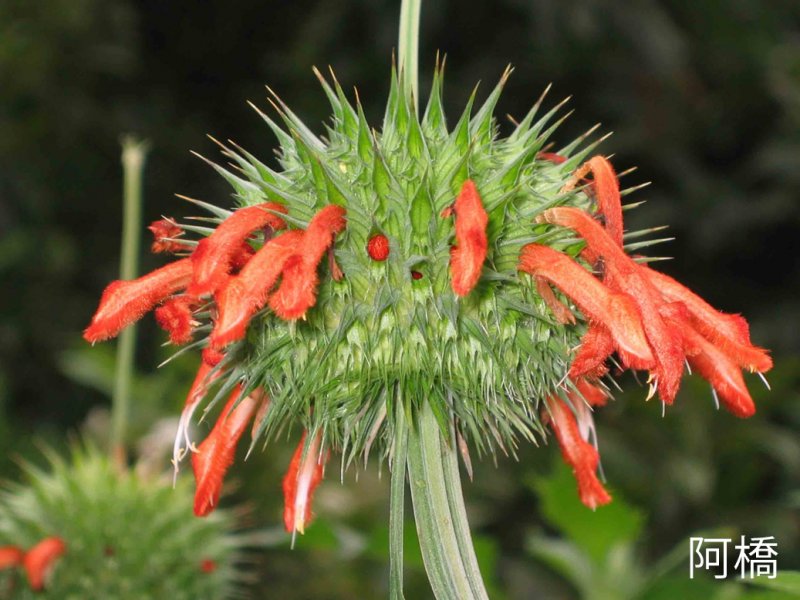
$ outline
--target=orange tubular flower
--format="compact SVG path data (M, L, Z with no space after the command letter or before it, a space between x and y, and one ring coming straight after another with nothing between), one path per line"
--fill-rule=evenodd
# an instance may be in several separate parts
M720 349L741 367L751 371L766 372L772 368L772 361L766 350L752 345L750 341L748 324L744 318L739 315L732 315L719 312L701 298L669 276L643 266L644 271L652 283L666 300L672 302L681 302L688 311L689 317L694 328Z
M174 240L174 239L182 236L184 232L182 228L173 220L169 218L164 218L154 222L147 227L154 234L154 240L151 246L151 251L155 253L174 253L187 249L186 245Z
M602 324L609 331L615 347L626 365L636 368L647 368L654 364L654 357L647 342L640 317L632 300L626 295L612 292L602 283L566 255L545 246L530 244L523 248L520 255L519 270L546 279L555 285L575 302L589 320Z
M608 369L605 365L606 359L612 354L614 347L610 332L603 326L597 323L590 323L589 327L581 340L580 346L570 366L569 377L575 379L582 377L601 377L607 373Z
M180 417L173 449L173 463L175 471L177 477L178 466L185 453L192 448L192 443L189 437L188 429L194 412L199 403L205 395L209 386L223 374L218 370L213 372L213 367L206 362L202 361L186 399L183 410Z
M296 531L303 534L305 527L312 520L312 502L314 491L322 480L324 473L324 466L327 459L327 453L323 458L320 454L321 433L316 434L306 450L305 445L306 433L304 433L293 456L283 482L284 502L284 523L287 533Z
M38 543L25 554L23 561L23 565L27 575L32 590L36 591L40 591L44 589L46 579L56 560L66 551L66 546L63 540L58 537L48 537Z
M567 159L566 157L552 152L539 152L536 156L538 159L547 161L557 165L564 163Z
M552 289L547 281L540 277L534 277L537 291L544 302L550 309L557 321L563 324L575 324L575 318L572 312L561 302L557 299Z
M209 237L201 240L191 257L194 269L188 293L199 297L211 294L223 284L232 267L233 260L241 251L244 240L254 231L266 227L276 230L282 229L286 226L284 221L273 212L286 213L286 209L281 205L269 202L237 210L217 227Z
M24 553L18 546L9 545L0 547L0 570L4 570L22 564Z
M590 215L579 209L568 207L558 207L546 211L539 216L538 221L560 225L576 231L586 242L591 252L603 258L606 271L606 281L616 290L627 293L634 301L639 311L648 342L653 350L656 362L655 368L649 368L656 376L659 395L666 404L671 404L676 396L683 370L684 355L681 340L677 332L666 325L658 309L663 303L661 296L638 265L625 254L621 246Z
M465 296L473 289L480 277L483 264L486 257L488 245L486 230L488 222L488 217L477 189L473 181L468 179L464 183L454 205L455 215L455 234L456 246L451 249L451 258L452 290L459 296Z
M611 238L621 247L623 239L623 222L620 193L618 181L611 163L605 158L601 156L594 156L576 170L569 184L565 185L565 190L573 189L576 184L590 172L594 178L593 186L599 210L605 220L605 228Z
M303 236L302 231L288 231L267 242L253 257L237 276L229 278L216 294L216 300L218 308L218 316L210 338L211 348L219 349L243 337L252 316L266 304L267 296L279 277L288 258L297 251Z
M251 394L238 402L241 394L241 386L236 386L211 432L192 456L192 464L197 486L195 498L194 513L198 516L206 516L217 506L225 474L233 462L237 444L248 423L256 412L261 400L261 393Z
M309 223L296 252L287 259L282 270L282 282L278 289L269 299L269 305L276 314L283 319L292 320L300 318L316 303L317 267L324 254L332 246L335 236L346 227L345 209L336 205L329 205L317 212Z
M193 318L193 310L197 303L197 299L189 296L182 296L169 299L161 306L155 310L155 317L157 322L160 327L169 333L171 343L178 345L187 344L192 338L192 331L198 324Z
M610 502L612 498L597 477L596 472L599 461L599 455L595 447L581 435L575 416L566 404L560 399L550 395L545 401L551 419L551 423L561 450L565 462L571 466L577 481L580 499L583 504L592 509Z
M192 277L192 261L188 257L171 263L135 280L129 281L115 281L108 285L101 298L99 306L89 326L84 332L84 338L92 343L115 337L122 329L136 321L162 301L174 293L185 288Z

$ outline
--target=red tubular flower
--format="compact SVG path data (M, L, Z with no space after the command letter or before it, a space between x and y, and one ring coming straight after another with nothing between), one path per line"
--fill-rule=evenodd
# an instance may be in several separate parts
M179 464L185 453L193 446L189 436L188 429L194 412L200 401L205 395L209 386L223 374L218 370L213 372L213 367L204 361L202 361L186 399L179 421L173 449L173 463L176 477Z
M302 231L289 231L274 238L265 244L253 257L237 276L231 277L217 292L215 297L218 309L218 316L210 338L211 348L220 349L229 344L244 337L246 329L253 315L266 304L268 294L280 275L287 260L298 248L303 236Z
M380 234L376 234L368 240L367 251L370 257L374 260L380 262L387 260L390 250L388 238L384 235Z
M192 464L197 486L195 496L194 511L197 516L207 516L218 503L225 474L233 462L238 441L258 407L260 398L259 394L251 394L237 403L241 394L241 386L236 386L210 434L200 445L192 457Z
M19 547L11 545L0 547L0 570L4 570L22 564L24 553Z
M162 301L188 285L192 275L192 259L186 258L171 263L135 280L129 281L115 281L108 285L101 298L99 306L89 326L84 332L84 339L93 343L114 337L125 327L136 321Z
M305 526L311 522L312 516L312 501L314 492L324 476L324 466L327 459L327 452L325 457L320 455L321 432L314 437L306 450L305 445L306 434L304 433L290 463L289 468L283 480L284 504L284 523L287 533L296 531L303 534Z
M488 222L488 217L477 189L473 181L468 179L464 183L454 205L455 215L455 237L456 245L451 250L451 261L452 289L457 296L466 296L474 287L480 277L483 264L486 257L488 245L486 230Z
M154 222L147 227L154 234L154 241L151 246L151 251L155 253L173 253L185 250L187 246L173 239L183 236L184 230L173 220L169 218L163 218Z
M619 354L625 364L634 368L647 368L653 365L654 358L647 341L640 317L632 300L624 294L614 293L569 257L548 247L535 244L529 244L523 248L520 255L519 270L547 279L573 300L590 321L599 323L608 329Z
M576 170L570 182L565 188L567 190L571 189L591 171L594 179L593 186L599 210L605 220L605 228L611 238L621 247L623 239L623 221L619 186L617 177L611 164L607 159L601 156L594 156Z
M53 566L55 561L66 551L66 545L62 539L54 536L46 538L38 543L26 553L23 559L23 565L27 575L31 588L35 591L40 591L44 589L46 579Z
M688 361L691 367L711 384L725 407L733 414L742 418L751 417L755 412L755 406L736 363L720 348L716 346L697 331L690 320L688 310L680 301L664 305L663 312L669 323L679 331L683 339Z
M317 266L327 250L332 246L335 235L342 231L346 225L345 209L337 205L329 205L318 211L309 223L296 252L287 259L282 270L282 283L269 299L269 305L278 316L284 319L298 319L316 303Z
M231 269L234 257L241 251L244 240L255 230L267 227L277 230L285 228L285 222L273 212L287 213L285 207L269 202L237 210L217 227L210 236L200 241L191 258L194 269L192 280L187 292L198 297L211 294L222 285Z
M552 152L539 152L536 156L538 159L547 161L557 165L564 163L567 159L566 157Z
M580 347L571 364L569 372L569 377L574 380L583 377L601 377L606 374L608 370L605 364L606 359L611 355L614 349L613 341L609 330L598 323L591 323L581 341Z
M676 396L683 370L684 355L680 336L663 321L659 309L664 302L656 289L650 282L638 264L625 254L621 246L590 215L579 209L568 207L558 207L546 211L539 216L538 221L560 225L576 231L586 242L589 249L604 260L607 282L615 289L626 293L635 303L641 315L641 320L649 343L653 350L656 362L655 368L651 370L656 376L659 395L664 403L671 404Z
M187 343L192 340L192 330L199 324L193 318L193 311L197 303L197 299L189 296L180 296L169 299L161 306L156 309L155 314L156 321L160 327L169 333L170 340L173 344L180 345Z
M597 477L596 472L599 461L599 455L595 447L583 438L574 415L567 405L559 398L550 395L545 401L551 419L551 423L561 450L565 462L571 466L577 481L580 499L583 504L592 509L610 502L612 498Z
M754 346L750 341L748 324L744 318L739 315L732 315L719 312L690 290L669 276L646 267L642 267L652 283L666 300L672 302L680 302L686 307L693 327L740 366L751 371L766 372L772 368L772 360L764 349Z
M544 302L550 309L557 321L563 324L575 324L575 318L571 311L561 302L557 299L549 284L545 279L538 277L534 277L537 291Z
M582 397L589 405L594 407L605 406L609 395L600 387L588 381L584 378L579 378L574 380L576 386L578 391Z

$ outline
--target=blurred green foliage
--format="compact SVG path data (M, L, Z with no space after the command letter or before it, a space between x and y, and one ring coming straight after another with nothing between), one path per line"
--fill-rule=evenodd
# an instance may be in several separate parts
M519 116L549 81L554 83L553 102L571 93L576 111L558 138L567 141L599 120L616 134L603 147L620 170L640 166L624 183L655 182L638 196L650 202L629 214L631 228L668 224L677 239L661 250L676 258L662 266L722 309L747 315L756 342L773 349L777 362L770 394L749 377L760 412L746 423L714 410L706 385L691 377L665 419L634 382L597 416L604 471L620 501L606 511L602 526L585 523L592 514L553 515L569 506L565 473L542 479L558 449L521 447L518 461L476 459L475 483L465 486L483 569L495 598L572 598L581 587L575 579L529 554L534 539L558 539L595 574L607 579L625 565L633 591L655 575L672 548L684 549L691 533L729 527L750 535L777 535L782 569L800 567L800 327L800 257L796 245L800 206L800 6L795 0L743 0L602 2L598 0L502 0L482 3L428 2L423 9L422 73L430 73L436 49L447 52L446 108L457 115L476 80L491 84L510 61L516 68L499 111ZM151 139L154 150L146 172L146 220L165 214L190 214L175 192L226 205L230 192L216 174L188 154L190 148L213 156L215 148L203 135L233 139L262 158L269 157L274 141L244 100L265 106L263 84L270 84L310 124L320 124L329 115L310 67L332 65L346 90L356 84L368 118L378 121L388 87L388 67L396 36L397 4L388 1L292 2L237 0L191 6L150 0L6 0L0 4L0 396L0 441L6 473L15 473L9 457L30 454L32 433L62 445L67 430L83 422L91 408L106 404L113 347L88 349L78 340L103 287L117 273L121 215L118 137L130 131ZM375 464L358 478L349 471L342 487L332 466L315 505L320 518L291 553L280 529L280 479L296 438L252 456L231 475L240 484L227 503L247 498L270 546L258 562L261 584L279 598L383 597L386 589L387 478L377 479ZM176 416L197 358L184 357L159 372L154 367L169 354L149 319L141 329L133 431L140 436L161 416ZM688 580L680 568L657 577L646 598L736 597L742 585ZM408 598L430 598L409 522L406 562ZM157 258L145 257L143 270L161 264Z

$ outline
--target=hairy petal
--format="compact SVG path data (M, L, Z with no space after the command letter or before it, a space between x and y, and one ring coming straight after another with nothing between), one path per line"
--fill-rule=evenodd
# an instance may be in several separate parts
M172 344L181 345L187 343L192 340L192 330L198 324L193 318L193 311L197 303L197 299L189 296L178 296L168 300L161 306L155 310L155 315L156 321L160 327L169 333L170 340Z
M599 461L599 455L596 448L582 437L575 416L566 404L557 397L549 396L545 401L551 419L551 423L561 450L564 461L572 467L578 485L579 495L582 503L592 509L610 502L612 498L597 477L596 471Z
M523 248L520 255L519 270L547 279L573 300L590 321L602 324L610 333L616 349L628 364L643 368L653 364L654 359L646 338L640 316L633 302L628 296L610 291L606 286L566 255L548 247L535 244L529 244Z
M54 565L54 563L66 550L66 545L62 539L58 537L53 536L44 539L39 542L26 553L23 560L23 565L28 578L29 584L34 591L40 591L44 589L47 576Z
M23 563L22 562L25 554L18 546L10 545L0 547L0 570L3 570L17 566Z
M147 227L153 234L154 240L151 246L151 251L155 253L172 253L179 252L188 248L186 244L174 240L184 235L183 229L172 219L168 218L163 218L154 222Z
M613 288L627 294L636 303L648 341L653 350L656 359L655 372L660 397L666 404L674 402L683 372L684 355L680 336L663 321L659 309L664 302L639 265L626 255L620 245L615 242L603 227L582 210L569 207L557 207L540 214L539 221L560 225L573 230L583 238L592 252L603 258L607 283Z
M289 257L284 264L281 284L269 299L269 306L281 318L291 320L300 318L316 303L317 273L317 266L328 249L332 246L335 236L346 227L345 209L337 205L329 205L317 212L304 233L296 253Z
M241 386L237 385L212 430L192 456L192 464L197 486L195 496L194 511L197 516L205 516L211 512L218 503L225 474L233 462L238 441L258 408L260 397L251 394L238 402L241 394Z
M720 313L699 296L669 276L649 268L643 267L645 273L664 299L670 302L681 302L686 308L694 328L721 350L740 366L751 371L766 372L772 368L772 360L765 349L754 346L750 341L748 324L742 316Z
M488 221L488 217L477 189L473 181L468 179L464 183L454 205L455 215L455 235L456 245L451 251L451 258L452 290L459 296L465 296L473 289L480 277L488 246L486 231Z
M86 340L93 343L115 337L122 329L136 321L162 301L174 293L186 287L192 277L192 262L188 257L171 263L135 280L125 281L117 280L108 285L102 295L98 308L83 335Z
M222 285L232 268L234 259L242 250L242 244L252 232L268 226L274 230L282 229L286 226L284 221L273 212L287 213L286 208L278 204L268 202L237 210L217 227L210 236L200 241L192 256L194 272L189 290L190 295L201 296L211 294Z
M608 370L604 363L614 350L614 344L609 329L598 323L590 323L589 327L583 337L577 353L570 366L569 377L575 380L582 377L600 377L606 374Z
M312 520L312 501L314 492L324 476L324 466L328 456L320 456L321 432L316 434L306 450L305 445L306 433L304 433L293 456L283 481L284 503L284 524L287 532L297 531L303 535L305 527Z
M238 275L228 279L215 296L218 309L218 316L211 334L210 343L212 348L219 349L237 340L243 338L252 316L266 304L268 294L277 281L289 257L296 252L303 237L303 233L299 231L289 231L272 239L263 246L244 267Z

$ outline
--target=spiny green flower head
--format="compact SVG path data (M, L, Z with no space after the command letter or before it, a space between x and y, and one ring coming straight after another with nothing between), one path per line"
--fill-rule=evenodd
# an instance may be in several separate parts
M448 432L451 412L460 431L484 451L498 443L512 452L517 433L530 438L540 427L536 410L538 402L566 377L571 349L577 345L580 331L557 322L535 292L530 278L516 273L520 247L536 240L577 251L581 244L568 234L548 232L533 221L544 209L563 203L585 206L588 201L582 194L559 192L592 147L580 148L580 139L558 151L569 159L558 165L538 157L556 128L557 107L540 116L541 99L508 137L499 138L493 112L510 71L506 73L481 107L474 109L474 92L458 121L449 125L442 109L442 70L437 67L428 104L421 116L407 100L395 71L381 131L369 126L359 103L353 107L334 78L332 86L319 76L334 113L324 137L317 137L277 98L274 105L286 129L261 112L279 140L281 171L274 171L240 148L223 148L238 174L215 166L234 188L236 201L243 206L276 200L288 208L287 222L304 228L316 211L331 203L347 208L347 228L334 242L335 259L345 276L336 282L322 266L317 303L304 320L286 322L267 310L251 324L248 339L227 355L232 380L267 389L272 402L258 433L267 438L297 420L309 431L323 431L324 445L342 450L350 460L376 440L389 450L397 401L410 414L423 402L429 402ZM451 289L450 250L454 242L453 218L442 218L468 177L476 183L489 216L489 251L479 285L466 297L458 298ZM367 251L368 240L378 234L388 237L390 250L387 261L374 261Z
M375 447L391 458L400 435L419 424L421 413L433 414L452 450L455 436L469 468L466 439L481 452L514 452L518 437L534 440L542 431L542 412L552 425L566 461L574 468L582 501L593 508L611 499L595 475L598 463L590 406L603 406L608 396L600 381L614 352L620 367L650 372L648 382L666 406L674 401L686 363L707 379L730 412L745 418L756 411L740 371L765 372L773 365L767 352L751 344L745 319L720 313L677 281L646 266L648 258L627 255L660 240L624 243L649 231L624 233L621 198L617 176L606 157L592 156L582 137L553 153L547 150L560 105L540 116L541 98L507 138L500 137L493 113L509 73L508 69L480 108L473 108L474 93L456 124L448 125L442 110L442 69L436 68L429 102L420 118L401 78L394 72L382 131L371 129L359 104L351 105L338 83L319 77L334 114L324 137L317 137L277 96L272 103L284 126L261 114L280 142L276 171L239 147L221 145L231 169L212 164L232 185L239 208L232 212L195 200L214 214L215 229L166 220L153 224L157 248L190 254L140 279L109 284L84 338L93 342L107 339L160 303L155 315L175 343L186 343L195 332L211 332L193 345L204 347L204 361L187 399L175 447L175 465L189 449L198 486L194 512L204 516L217 504L223 476L249 420L254 420L253 446L300 425L305 433L284 481L286 529L302 531L310 516L310 497L331 451L340 452L345 466ZM212 383L222 383L206 410L227 394L231 396L211 433L197 449L188 438L188 422ZM197 242L182 240L183 229L208 236Z
M0 575L0 597L70 600L166 598L183 599L219 599L241 594L242 575L233 562L241 559L239 543L233 533L235 521L230 511L220 510L207 520L186 518L192 506L193 491L189 481L180 481L175 489L167 482L146 479L126 470L121 472L102 452L88 448L74 451L69 462L48 451L50 463L46 471L27 463L24 467L27 482L7 485L0 496L0 547L15 547L28 554L43 540L59 539L63 544L62 553L51 558L51 564L39 564L42 588L34 592L23 572L30 567L36 576L37 567L26 559L25 568L5 565Z

